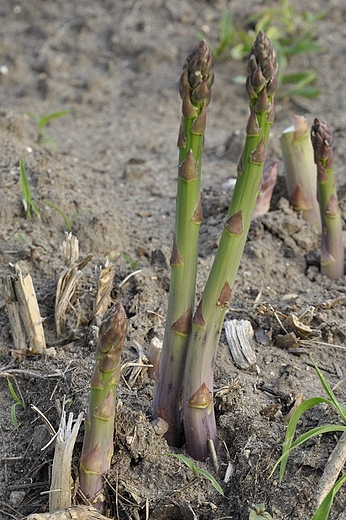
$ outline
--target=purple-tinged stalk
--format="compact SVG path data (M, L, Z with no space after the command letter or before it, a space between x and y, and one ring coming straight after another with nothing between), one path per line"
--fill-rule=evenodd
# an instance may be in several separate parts
M319 234L322 233L321 219L319 205L317 199L317 187L316 168L313 149L310 136L310 128L307 120L304 116L292 115L293 125L284 130L280 138L280 143L285 169L286 181L290 203L295 210L302 212L302 216L306 221L314 223Z
M279 161L276 160L269 164L263 171L258 194L254 210L252 217L252 220L264 215L268 212L270 208L270 204L274 188L277 180L278 172L278 167Z
M85 423L85 433L80 464L80 486L82 491L99 511L103 512L105 503L102 491L103 487L103 475L109 470L113 449L114 424L116 387L119 380L121 355L127 331L128 325L125 311L122 303L117 303L107 312L100 326L95 368L91 380L91 390L89 408Z
M187 342L191 329L191 323L194 307L199 231L202 218L200 187L201 161L206 123L206 111L209 104L214 76L212 55L206 41L201 41L192 51L186 59L180 81L180 95L182 99L182 119L178 138L179 158L175 231L171 259L171 279L166 324L158 376L154 392L153 416L162 418L170 425L166 437L169 445L180 446L183 440L182 433L181 394Z
M318 197L321 215L322 223L321 256L321 272L331 279L336 279L344 276L344 253L341 215L338 203L336 181L333 163L333 153L332 149L334 137L332 131L329 127L323 120L316 118L311 129L311 137L314 154L314 159L317 166L317 175Z
M241 259L258 193L262 174L270 128L274 118L274 96L277 86L278 63L275 52L264 32L260 31L253 46L248 66L248 75L246 85L248 95L250 99L250 114L246 130L247 135L243 152L238 167L238 174L231 202L217 252L200 302L193 318L192 329L189 340L183 386L183 416L187 450L193 458L204 461L208 453L208 443L212 442L217 447L217 433L213 402L213 373L217 347L225 315L231 299L232 289Z

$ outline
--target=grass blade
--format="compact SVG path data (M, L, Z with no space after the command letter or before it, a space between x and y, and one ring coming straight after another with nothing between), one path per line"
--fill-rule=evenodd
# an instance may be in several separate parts
M16 415L16 407L18 403L17 402L13 404L12 403L11 410L10 414L11 416L11 420L16 430L19 426L18 421Z
M26 173L24 162L21 156L19 157L20 175L20 181L22 190L23 198L25 202L25 207L26 217L27 219L30 215L30 211L31 195L30 188Z
M38 207L35 201L33 200L31 200L31 207L38 218L40 218L40 212Z
M334 485L328 494L322 502L316 511L312 519L313 520L327 520L335 495L346 480L346 474L344 474Z
M335 432L342 432L346 431L346 426L335 425L331 425L320 426L306 432L293 442L289 448L285 450L285 451L276 464L276 467L279 462L284 465L283 471L280 470L280 483L282 480L287 461L288 456L291 451L313 437L326 433Z
M64 110L62 111L54 112L50 114L44 116L40 119L38 119L39 125L41 129L43 129L51 119L59 118L64 115L71 113L71 110ZM34 115L35 119L37 122L36 118Z
M201 468L199 468L198 471L198 473L202 475L211 482L211 483L216 490L222 495L224 495L224 491L215 479L208 471Z
M330 386L315 363L312 357L310 356L312 362L323 387L333 405L339 413L344 423L346 423L346 408L339 403L334 394Z
M225 495L223 490L216 480L208 471L203 469L196 466L193 460L181 454L169 453L161 454L165 456L170 456L175 458L181 461L193 472L194 476L201 475L211 482L214 488L222 495Z
M280 482L282 481L287 463L288 456L296 428L298 422L301 416L307 411L318 404L322 403L326 403L331 404L327 399L316 397L307 400L300 404L293 414L289 422L286 433L285 441L283 447L282 454L274 466L269 478L272 476L276 468L280 463Z

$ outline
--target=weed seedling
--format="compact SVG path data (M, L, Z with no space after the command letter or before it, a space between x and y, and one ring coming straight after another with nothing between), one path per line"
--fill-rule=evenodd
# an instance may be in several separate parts
M312 408L322 403L327 404L334 408L338 413L342 422L346 425L346 407L340 404L336 398L330 386L322 374L317 366L311 358L318 376L325 392L328 395L329 399L318 397L311 398L300 404L294 412L288 424L281 457L276 463L270 475L272 476L276 468L280 465L280 483L284 476L289 455L293 449L299 446L305 442L323 433L340 432L346 432L346 426L335 424L329 424L316 427L304 433L293 442L293 439L298 422L303 414ZM319 505L312 519L313 520L327 520L335 495L341 486L346 480L346 472L331 488L328 493Z
M224 496L224 491L215 479L207 470L197 467L193 461L189 458L185 456L180 454L168 453L164 453L163 456L170 456L175 458L183 462L193 473L195 480L201 476L209 480L218 493Z
M136 269L138 264L140 260L140 258L138 258L135 260L132 259L127 253L123 252L120 252L121 255L127 263L128 263L132 270L134 270Z
M60 214L63 219L66 226L68 232L72 231L73 224L77 217L89 210L82 210L72 215L71 219L70 220L60 207L53 203L47 200L43 200L44 203L48 205L54 209Z
M22 190L23 198L23 202L25 213L25 217L27 220L30 216L32 209L36 215L40 218L40 213L37 205L35 201L31 197L31 192L29 182L27 176L23 159L19 156L20 176L20 181Z
M37 144L43 145L46 144L50 146L55 150L55 145L54 141L50 135L45 132L45 127L49 124L52 119L56 119L68 114L71 113L71 110L65 110L61 111L55 112L40 117L32 113L27 114L34 119L36 123L37 127L37 136L36 140Z
M298 13L293 6L290 0L280 0L274 6L261 9L244 21L243 27L239 29L234 26L230 11L224 14L219 24L219 31L218 44L211 49L216 60L227 53L234 59L241 60L249 54L253 43L254 35L263 30L271 41L276 52L279 65L278 84L279 90L284 86L278 96L291 97L295 96L314 97L319 94L319 90L312 85L318 76L313 70L302 71L292 74L285 74L289 58L295 55L310 52L320 52L324 49L313 41L316 22L326 16L328 10L324 10L314 15L310 12L306 11ZM244 82L246 78L236 77L233 81ZM254 29L248 30L248 26L252 26L255 24Z
M253 509L250 513L249 518L249 520L273 520L272 516L267 512L266 513L266 509L265 504L252 504Z
M15 233L15 238L27 246L28 246L29 250L29 261L33 261L34 256L34 252L39 248L40 248L44 251L46 251L44 247L40 244L32 239L28 236L21 233Z
M18 429L18 422L16 414L16 406L20 406L24 409L26 408L24 403L23 402L17 395L14 389L12 384L9 379L7 379L8 385L9 390L11 395L15 401L16 402L12 404L11 409L11 419L15 429Z

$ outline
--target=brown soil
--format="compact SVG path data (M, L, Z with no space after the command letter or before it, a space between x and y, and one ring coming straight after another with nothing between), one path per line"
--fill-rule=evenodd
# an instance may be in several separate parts
M123 301L130 323L123 363L137 362L139 344L147 354L149 342L155 336L162 339L169 284L168 258L174 222L177 160L176 142L181 103L176 87L184 59L197 41L196 32L209 29L212 42L216 42L218 21L229 7L236 21L244 20L260 2L248 0L230 2L163 0L123 1L1 0L0 66L1 276L12 274L15 262L34 279L48 347L46 356L16 359L3 295L1 301L1 410L0 415L1 441L0 518L8 520L47 510L49 484L53 447L41 451L51 437L46 425L30 405L36 405L57 430L64 396L75 416L86 410L95 351L91 323L98 271L107 254L116 265L112 297ZM242 371L233 364L224 335L221 339L215 375L215 389L227 388L215 401L220 442L218 474L210 460L200 466L208 469L224 488L225 496L220 496L208 482L201 479L185 489L193 475L178 460L157 455L170 449L150 424L153 384L144 368L134 382L129 382L130 369L125 370L119 387L114 460L107 481L109 517L127 519L164 519L248 519L252 503L263 503L275 520L312 518L314 491L337 438L331 434L312 440L292 454L283 483L267 477L279 455L286 429L277 398L258 389L260 383L293 396L302 392L306 398L323 394L308 354L297 356L277 346L274 338L283 332L280 322L292 313L313 306L307 349L321 368L341 402L345 402L344 362L345 320L345 280L333 282L320 275L318 265L308 265L307 258L320 249L316 233L288 205L278 138L293 113L324 118L335 131L335 159L343 219L346 215L346 185L342 173L346 153L344 112L346 107L345 28L346 9L342 0L331 0L327 16L318 23L317 41L325 52L298 56L290 61L290 72L310 68L320 71L317 84L323 94L314 99L279 99L267 159L280 158L280 174L270 213L252 223L228 318L250 319L256 332L257 369ZM227 58L216 62L212 102L209 109L203 172L204 220L201 231L198 290L202 290L215 250L230 196L226 181L235 175L249 105L243 87L232 82L232 75L246 73L246 63ZM69 218L81 211L73 223L73 233L79 240L81 255L93 254L79 283L78 298L62 339L55 338L54 303L57 280L63 266L62 244L66 230L61 216L43 200L57 204ZM24 219L17 157L24 159L34 200L39 204L41 218ZM51 122L48 129L56 148L36 145L36 124L26 113L41 115L68 108L72 113ZM339 419L327 407L309 411L298 425L298 432ZM14 429L10 413L12 402L6 378L10 377L27 408L16 407L19 428ZM345 493L342 489L335 501L330 520L345 520ZM325 7L325 0L291 2L315 13ZM141 271L120 287L121 281L134 270L120 252L137 261ZM83 434L81 430L75 447L73 477L77 476ZM26 236L36 247L29 247L16 239L16 232ZM228 483L223 482L227 467L233 468Z

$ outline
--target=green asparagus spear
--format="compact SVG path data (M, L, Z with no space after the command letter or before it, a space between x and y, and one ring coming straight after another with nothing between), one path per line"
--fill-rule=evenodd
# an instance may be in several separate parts
M249 62L246 86L250 102L250 114L246 130L247 135L242 156L238 166L238 175L227 217L212 268L203 294L193 319L192 330L189 340L183 386L183 417L187 448L190 455L199 460L204 460L208 452L208 440L217 445L217 435L213 404L213 372L217 347L225 314L231 298L232 289L245 244L259 188L265 157L270 128L274 118L274 96L277 85L278 64L275 52L265 33L260 31L253 46Z
M85 422L85 433L80 464L80 486L82 491L93 503L98 510L102 512L104 507L104 499L102 494L103 482L102 476L109 470L113 449L114 422L116 386L119 380L120 372L120 358L128 327L125 311L121 303L116 303L107 313L101 324L99 332L99 340L96 355L96 363L91 382L91 393L88 413Z
M252 220L264 215L269 211L270 207L271 200L274 188L277 180L278 170L279 161L277 160L270 163L263 171L258 194L254 210L252 217Z
M316 166L314 160L314 154L310 136L310 128L307 120L304 116L292 115L293 125L285 130L280 138L280 142L285 168L286 181L289 195L289 200L294 209L302 212L303 218L307 221L314 223L319 234L322 232L320 211L317 199L317 189Z
M336 279L344 276L344 252L342 230L342 220L337 198L336 179L334 174L333 157L332 147L334 138L332 131L329 127L323 120L316 118L312 126L311 133L311 138L314 151L314 157L317 168L318 197L320 208L322 223L321 258L321 272L331 279Z
M186 59L180 81L180 93L182 100L182 119L178 138L179 160L175 231L171 259L171 279L167 317L158 377L155 387L153 410L154 417L160 416L168 422L169 428L166 438L170 445L179 446L182 442L182 419L179 404L186 352L187 339L191 329L191 323L194 305L198 247L198 238L202 215L200 189L201 161L206 123L206 109L209 104L214 76L211 52L205 41L201 41L192 51Z

